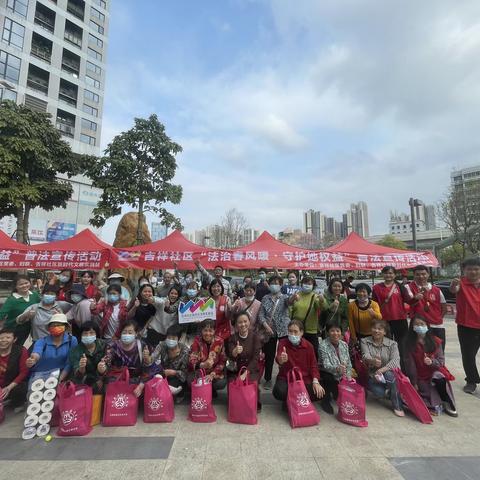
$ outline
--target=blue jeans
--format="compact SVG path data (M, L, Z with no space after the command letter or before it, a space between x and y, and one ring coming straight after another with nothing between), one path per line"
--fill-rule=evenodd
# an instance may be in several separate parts
M376 381L375 377L369 377L368 384L368 390L372 392L375 396L384 398L385 394L385 390L389 388L390 394L390 398L392 403L393 409L398 410L403 410L401 398L397 388L396 383L395 376L392 371L386 371L383 375L387 383L381 383Z

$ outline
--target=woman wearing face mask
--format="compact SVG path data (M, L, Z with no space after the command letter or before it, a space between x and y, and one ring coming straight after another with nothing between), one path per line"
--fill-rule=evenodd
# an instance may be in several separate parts
M22 314L17 317L17 323L20 325L28 324L31 328L31 335L34 342L49 335L49 323L53 315L61 313L68 310L71 306L68 302L58 302L56 299L56 293L54 289L47 285L42 296L40 303L28 307Z
M94 283L95 275L92 271L86 271L81 274L81 284L84 286L86 298L90 298L98 300L101 295L99 290Z
M332 414L334 413L331 403L331 398L337 401L338 393L338 383L344 377L351 378L352 372L352 368L349 351L347 343L342 340L342 329L340 325L337 321L333 320L326 324L326 338L320 342L319 351L319 362L322 375L322 384L326 392L321 402L322 409L327 413Z
M4 327L12 329L15 331L16 344L23 345L30 334L30 321L22 324L17 323L18 316L31 306L40 302L41 298L39 294L31 290L31 283L27 276L19 275L13 280L14 289L12 293L6 300L0 310L0 320L6 317Z
M361 338L366 337L371 335L371 325L373 320L381 320L382 317L378 303L370 299L371 290L370 286L364 283L359 283L355 288L357 299L353 302L349 302L348 307L349 329L352 341L356 341Z
M288 283L283 285L281 290L283 294L286 294L290 296L293 295L298 292L301 288L298 284L298 280L297 276L295 272L289 272L287 276L287 281Z
M152 375L150 367L153 363L148 346L142 341L137 338L138 326L132 321L127 321L123 326L121 330L120 339L113 342L108 350L106 357L106 362L109 369L109 380L118 376L124 368L128 368L130 376L130 383L137 384L134 394L139 398L143 392L144 386L144 381L148 380ZM163 374L163 368L158 366L153 373Z
M94 394L100 394L104 393L104 380L107 373L106 353L106 342L100 338L98 327L92 322L86 322L80 326L80 343L70 351L69 358L69 362L71 366L71 372L70 379L77 384L83 384L91 386Z
M361 339L361 352L364 363L368 366L369 372L368 389L378 398L385 398L386 392L392 403L394 414L399 417L403 417L404 413L402 405L402 401L397 389L395 376L392 370L400 367L400 357L397 342L387 337L388 324L382 320L373 320L371 327L371 336L367 337Z
M216 324L215 335L220 337L225 340L229 338L231 334L231 326L230 322L231 308L231 302L229 297L224 294L224 288L222 282L216 278L210 283L209 288L210 297L214 299L216 306Z
M118 339L125 323L128 317L127 301L121 299L121 286L117 285L110 285L107 289L107 298L102 300L97 304L94 302L91 303L91 307L92 315L101 315L100 333L103 338L110 342L110 341Z
M264 269L260 269L258 273L258 277L259 279L256 285L256 291L255 296L257 300L261 302L264 296L265 296L270 293L269 285L267 279L267 271Z
M196 336L191 346L190 350L187 380L189 387L195 378L195 370L200 369L204 369L208 378L212 383L213 393L215 397L217 391L225 388L227 381L225 377L225 361L224 340L220 337L215 335L215 329L216 325L214 320L208 319L202 322L200 326L200 335Z
M234 322L235 332L228 340L226 347L226 354L234 368L229 375L229 381L234 380L237 376L239 371L245 366L252 381L259 381L259 363L261 352L262 343L259 335L251 329L250 318L246 311L241 311L234 315ZM258 409L261 409L260 392L258 393Z
M91 303L94 301L87 298L84 286L83 284L74 283L67 295L67 298L72 306L67 314L67 318L72 326L72 333L80 343L81 337L81 326L85 323L91 321L92 314L91 313Z
M457 417L454 395L449 380L453 378L445 366L445 360L442 345L442 340L432 334L425 319L419 316L415 316L410 323L405 346L405 366L406 372L413 386L417 389L425 403L433 415L438 415L444 410L450 416Z
M189 348L184 344L179 341L182 331L179 325L173 325L168 328L165 341L158 344L152 354L152 362L161 364L164 370L164 375L171 387L183 389L185 391L189 358ZM182 396L177 396L177 403L184 397Z
M318 351L319 343L318 339L319 313L322 308L324 300L323 295L317 295L314 291L314 286L315 282L313 278L306 276L302 278L300 290L294 294L294 299L291 311L291 318L302 322L304 326L304 339L311 342L318 360Z
M238 312L244 311L248 314L250 321L250 329L254 331L258 331L258 324L257 320L261 305L261 302L255 298L255 287L252 282L244 286L244 296L236 300L232 307L232 312L234 315L240 313Z
M273 365L277 346L277 340L288 336L288 325L290 321L288 310L290 304L293 298L281 293L281 288L283 281L281 277L277 276L272 276L269 280L269 285L270 293L262 299L258 320L261 327L260 331L266 341L263 347L265 358L264 389L271 389L272 382L271 381Z
M303 337L303 323L293 319L288 326L288 338L284 338L279 341L276 356L276 360L279 366L279 370L273 390L273 396L278 400L285 402L287 398L288 391L287 374L292 368L297 367L300 369L306 387L312 401L316 399L320 399L324 396L325 392L323 388L320 384L320 374L314 350L310 342L306 341Z
M69 292L74 281L74 271L69 269L63 269L58 277L60 287L57 293L57 300L62 301L67 301L67 293Z
M338 278L334 278L330 282L327 290L324 296L324 307L321 313L321 320L322 326L332 322L337 322L340 326L344 335L347 331L349 326L348 317L348 301L344 294L344 289L342 281Z
M146 338L147 344L153 348L166 338L168 327L178 324L178 310L180 299L180 291L181 287L177 286L171 287L166 298L153 296L153 289L149 286L145 286L140 295L142 303L147 302L147 308L153 306L155 311L150 317L141 329L146 333Z
M35 342L32 353L26 362L26 366L34 372L40 372L60 369L60 381L64 381L70 372L69 355L72 348L76 347L78 343L76 338L66 332L66 328L69 324L65 314L59 313L52 316L48 325L49 334Z

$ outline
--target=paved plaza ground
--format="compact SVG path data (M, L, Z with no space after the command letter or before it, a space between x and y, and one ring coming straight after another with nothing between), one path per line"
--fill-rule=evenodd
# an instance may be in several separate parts
M27 441L19 440L24 415L7 411L8 418L0 427L0 479L37 480L50 479L156 479L276 479L370 479L447 480L480 479L480 392L473 396L462 393L463 375L455 325L450 317L447 321L447 365L457 379L454 383L460 417L452 418L445 415L435 418L433 425L423 425L411 416L398 418L386 407L371 399L367 401L368 427L361 429L342 424L319 408L322 422L316 427L291 430L286 414L268 392L263 394L264 407L256 427L227 423L225 393L221 393L215 404L218 421L214 424L194 424L187 420L187 404L176 405L176 418L172 424L144 424L141 417L135 427L104 428L98 425L87 438L55 438L49 443L39 439Z

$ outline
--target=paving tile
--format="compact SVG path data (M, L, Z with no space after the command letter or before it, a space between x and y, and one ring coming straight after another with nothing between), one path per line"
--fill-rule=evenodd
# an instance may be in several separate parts
M183 458L175 458L169 459L166 463L162 478L166 480L176 479L187 480L201 480L203 475L204 461L201 459L192 460L187 457Z

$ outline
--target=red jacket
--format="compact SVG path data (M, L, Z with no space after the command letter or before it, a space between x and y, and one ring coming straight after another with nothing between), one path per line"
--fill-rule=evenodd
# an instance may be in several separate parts
M85 289L85 293L87 297L87 298L92 299L90 298L98 299L99 297L99 293L100 293L97 287L93 284L89 284L87 288Z
M404 296L398 284L396 283L389 287L382 283L374 285L372 297L379 305L381 310L382 318L387 321L396 320L402 320L407 318L407 316L404 305ZM391 288L395 289L389 299L388 298Z
M298 367L301 371L305 384L311 384L314 378L320 379L320 374L316 358L313 347L310 342L309 342L302 337L300 344L298 346L294 346L287 338L280 339L278 345L276 359L277 363L279 363L279 357L285 347L288 357L288 361L282 365L279 364L279 369L278 378L287 379L287 373L294 367Z
M215 335L220 337L225 340L229 338L231 334L231 326L230 321L227 315L227 310L228 298L225 294L219 298L218 304L217 302L216 307L216 314L215 331Z
M413 384L416 384L419 380L425 382L430 382L433 375L439 368L444 366L444 357L441 340L437 337L433 337L436 347L434 351L430 353L426 353L424 349L424 345L419 342L417 342L415 350L412 351L407 358L406 366L407 374ZM424 359L427 356L432 359L432 365L429 366L425 364Z
M211 351L215 352L215 357L212 369L205 369L207 375L214 371L217 378L223 378L224 376L225 365L226 361L224 347L224 341L221 337L215 336L211 344L207 344L199 334L195 338L191 346L190 351L189 363L188 367L190 371L194 371L196 367L199 368L199 364L207 360Z
M106 331L108 324L113 312L114 305L109 302L105 303L104 301L98 303L96 307L91 313L97 315L103 313L102 319L100 327L101 336L103 337ZM125 300L120 300L120 307L118 316L119 324L116 332L115 333L115 338L120 338L123 327L126 322L128 314L127 303Z
M436 325L442 325L443 323L442 303L441 302L442 294L440 289L436 286L432 285L430 290L426 290L423 292L424 298L417 301L412 299L411 310L411 317L417 314L425 319L429 325L435 326ZM410 290L414 296L421 292L418 286L415 282L411 282L409 285Z
M461 278L459 290L456 297L456 324L471 328L480 329L480 288L471 283L465 278Z

